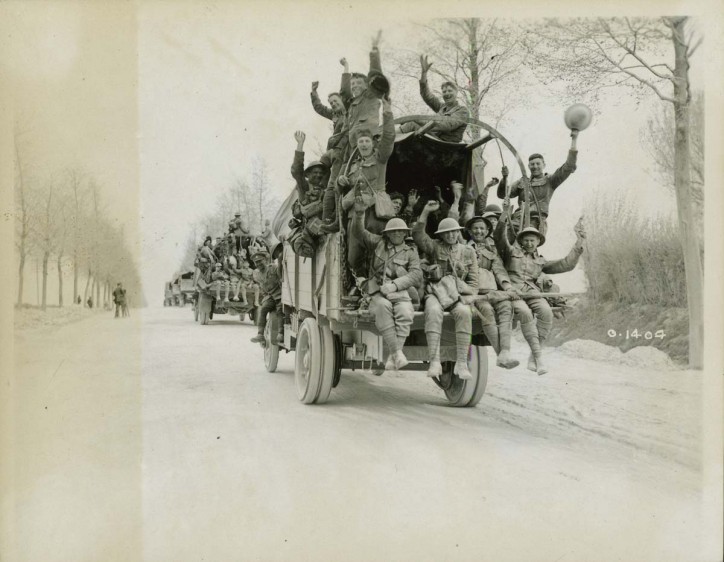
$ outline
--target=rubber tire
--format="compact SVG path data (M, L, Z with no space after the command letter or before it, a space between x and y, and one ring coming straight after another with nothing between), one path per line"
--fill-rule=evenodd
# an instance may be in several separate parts
M305 404L313 404L318 397L322 380L322 370L321 341L320 331L316 319L310 317L304 320L297 334L295 356L295 384L299 400Z
M276 313L270 313L264 332L265 343L264 352L264 362L267 371L271 373L276 372L279 354L279 347L276 343L276 339L278 319ZM274 342L272 342L272 338L274 338Z
M457 407L473 407L478 404L484 394L487 384L488 372L487 351L485 347L475 346L470 346L470 353L469 366L470 370L473 375L473 379L467 380L463 380L453 374L453 383L450 389L444 391L447 398L451 405ZM454 369L454 362L443 362L443 369Z
M335 378L341 368L340 358L337 352L338 347L335 340L337 337L332 332L328 325L324 325L320 327L321 355L322 359L321 372L321 383L319 393L315 403L320 404L326 402L334 385Z

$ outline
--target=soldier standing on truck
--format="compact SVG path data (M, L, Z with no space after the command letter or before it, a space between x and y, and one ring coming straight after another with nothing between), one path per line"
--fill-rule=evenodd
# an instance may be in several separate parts
M252 255L252 260L256 267L254 274L254 279L259 285L264 296L258 314L258 335L250 339L254 343L265 343L264 333L268 319L268 314L275 312L279 315L278 330L276 337L276 343L283 343L284 338L283 329L281 290L282 278L281 267L278 262L270 263L270 254L265 250L260 250Z
M581 219L574 228L577 240L567 256L561 260L549 261L538 253L537 248L544 243L546 237L533 227L527 227L519 232L514 243L510 245L507 234L500 237L502 249L501 256L514 290L524 295L522 299L513 301L514 312L519 320L522 332L531 349L527 368L541 375L548 371L543 365L541 345L552 328L553 314L549 304L545 298L525 298L524 293L541 291L536 282L542 273L551 274L568 272L574 269L583 251L583 242L585 235ZM508 223L509 201L504 202L503 227L513 229Z
M441 85L442 101L431 93L428 85L427 74L432 64L425 55L420 55L421 68L420 87L420 94L423 100L438 116L433 127L429 131L431 135L443 141L457 143L461 142L465 132L469 115L467 108L460 104L457 99L458 95L458 86L448 80ZM400 132L405 133L416 131L426 123L411 121L400 126Z
M394 218L388 222L381 236L367 231L364 226L364 214L366 207L362 197L358 196L355 203L352 225L352 233L367 249L371 257L368 278L368 293L371 297L369 309L375 317L375 324L389 352L385 367L389 371L402 368L409 363L402 350L409 334L414 315L414 308L409 291L422 283L422 272L417 251L404 242L409 229L402 219Z
M510 300L514 300L519 297L512 289L512 285L501 259L494 246L488 246L488 233L493 229L489 220L480 216L475 216L466 223L466 228L472 238L467 244L475 250L478 261L478 284L479 294L485 296L486 300L479 300L473 303L480 315L483 331L498 356L496 365L509 369L516 367L520 363L510 357L513 309Z
M419 219L412 228L412 235L419 249L427 258L429 263L425 300L425 331L428 344L430 364L427 376L438 377L443 373L440 358L440 343L444 311L450 311L455 321L456 339L456 361L453 372L462 379L472 379L472 375L468 367L467 362L472 332L472 313L469 305L462 302L461 296L467 295L472 296L478 294L478 266L475 250L459 242L459 232L461 228L454 218L446 218L440 221L436 232L437 240L432 240L425 232L428 216L439 209L439 201L429 201L423 209Z
M321 232L319 228L321 224L323 187L327 169L321 161L314 161L304 167L304 143L307 135L302 131L297 131L293 134L297 144L291 169L291 174L296 182L296 189L298 193L298 207L295 218L300 222L295 233L290 235L293 250L302 257L313 257Z
M329 94L328 99L331 107L325 106L321 101L317 92L319 81L312 82L311 100L314 110L320 115L332 121L333 125L333 134L328 140L325 154L321 157L323 161L327 162L330 168L330 176L323 197L323 211L322 218L324 223L322 227L323 232L333 232L340 229L337 223L336 204L337 195L336 184L337 177L348 155L348 148L349 144L346 113L352 98L350 83L350 76L346 58L341 58L340 63L344 68L341 81L340 91Z
M547 230L547 219L550 201L556 189L576 170L577 156L577 147L576 142L579 131L574 129L571 132L571 144L566 162L551 175L545 174L545 162L543 156L537 152L529 156L529 167L531 178L522 178L510 186L510 193L506 194L508 170L503 166L503 178L498 187L497 194L499 199L512 198L518 197L518 207L513 216L513 224L517 226L522 225L521 208L527 196L532 226L534 219L539 225L539 232L545 237Z

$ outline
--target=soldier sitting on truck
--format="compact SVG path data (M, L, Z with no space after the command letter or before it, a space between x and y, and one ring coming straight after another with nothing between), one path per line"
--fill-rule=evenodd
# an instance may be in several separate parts
M546 239L535 227L526 227L519 232L514 243L510 244L507 236L501 236L502 247L501 256L514 289L520 293L539 292L540 288L535 283L542 273L551 274L568 272L574 269L583 251L583 241L585 234L581 219L574 228L577 240L567 256L561 260L549 261L539 254L537 249ZM528 369L537 372L540 376L548 371L543 365L541 345L552 328L553 313L545 298L524 298L513 301L513 309L520 323L522 332L531 349L528 365ZM510 204L506 199L504 203L503 224L508 222L508 212Z
M224 271L222 267L222 263L218 262L215 265L215 269L211 275L211 281L217 283L216 290L216 298L219 302L221 299L220 293L222 284L225 290L225 297L224 302L229 303L229 278L228 274Z
M441 85L442 101L431 93L428 85L427 74L432 64L428 62L427 56L422 55L420 59L421 68L420 87L420 95L424 101L438 116L433 127L429 130L430 134L446 142L460 143L466 130L469 113L467 109L457 101L458 91L458 86L448 80ZM417 130L426 123L411 121L400 125L400 132L405 133Z
M350 86L350 76L346 58L341 58L340 63L344 68L341 82L340 91L329 94L328 99L331 107L325 106L321 101L317 92L318 82L312 82L311 100L314 110L320 115L332 121L333 125L333 134L328 140L325 154L321 159L330 166L330 176L323 197L323 213L322 217L324 224L322 228L324 232L338 231L339 227L337 223L336 204L337 193L336 188L336 179L348 155L348 134L346 113L352 96Z
M402 350L409 334L414 315L414 309L409 290L414 288L422 282L422 272L417 251L404 242L409 229L402 219L396 218L389 220L381 236L367 231L364 226L364 215L366 205L362 197L358 196L355 203L352 224L352 235L360 240L371 255L369 271L367 277L367 291L371 298L369 309L375 316L375 324L389 352L384 370L400 369L409 363Z
M281 266L278 262L270 263L270 254L265 250L259 250L251 256L256 268L254 272L254 279L259 285L264 296L258 314L258 335L250 339L253 343L265 343L264 332L266 327L268 314L276 311L279 316L278 329L276 342L282 343L284 339L283 330L281 292L282 277Z
M239 293L241 286L241 273L240 262L236 254L231 254L224 259L224 268L229 277L231 289L234 293L230 300L235 301L239 301Z
M530 213L538 215L540 232L544 238L547 231L547 219L550 201L556 189L576 170L577 154L576 142L579 131L572 129L571 134L571 144L566 162L551 175L544 174L545 164L543 155L536 153L529 156L529 166L531 178L522 178L510 186L510 193L506 194L507 184L507 169L504 167L503 178L498 187L497 194L500 199L518 197L519 206L513 217L513 224L524 225L521 215L522 206L527 194Z
M241 275L241 292L243 304L248 305L249 304L247 295L247 291L252 291L254 295L254 307L260 307L260 292L259 285L254 281L253 274L254 272L245 258L240 255L239 259Z
M211 236L207 236L204 241L203 245L200 249L199 254L199 267L206 281L210 281L210 275L217 260L216 256L211 248L212 240Z
M338 184L341 188L350 190L342 198L342 208L347 212L351 210L357 196L361 195L368 208L372 207L373 211L367 220L366 228L379 235L388 220L395 215L393 204L385 189L386 167L393 150L395 137L392 111L389 100L383 98L383 133L378 143L376 143L370 130L361 130L357 131L357 147L359 154L350 162L347 175L339 175ZM365 251L359 242L348 232L348 262L351 269L356 272L361 272L365 262Z
M471 234L471 239L467 244L475 250L478 261L478 293L485 296L486 300L477 300L474 305L480 316L483 332L498 356L497 365L507 369L515 367L520 363L510 357L510 352L512 325L512 306L510 301L518 298L517 294L512 289L512 285L504 266L494 246L490 247L487 242L492 226L489 220L480 216L475 216L466 222L466 230Z
M297 145L291 169L291 175L295 179L298 198L294 213L297 222L294 233L289 236L293 250L299 255L305 257L313 257L316 249L321 232L319 228L321 224L323 187L327 169L321 161L314 161L304 167L304 143L307 135L302 131L296 131L294 135Z
M450 311L455 321L456 339L456 361L453 372L462 379L473 379L467 364L472 331L472 313L469 305L462 302L461 297L467 295L472 296L478 294L478 266L475 250L459 242L459 232L461 228L454 218L445 218L439 224L436 232L437 240L433 240L426 234L425 229L429 215L439 209L439 202L429 200L412 229L413 237L419 249L429 259L425 299L425 331L429 349L430 366L427 375L431 377L439 377L442 373L442 366L440 360L440 342L444 311Z

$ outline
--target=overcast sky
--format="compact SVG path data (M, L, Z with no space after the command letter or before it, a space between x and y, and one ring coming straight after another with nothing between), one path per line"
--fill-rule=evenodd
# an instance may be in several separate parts
M374 3L354 5L268 2L191 3L151 2L78 6L70 3L24 4L13 27L17 42L18 112L34 132L33 145L43 167L50 169L81 164L103 183L105 198L137 251L147 300L153 302L179 264L191 224L214 209L216 197L240 177L250 177L253 157L262 157L267 163L271 187L281 200L294 185L288 173L295 144L291 134L297 129L306 130L310 147L326 144L330 123L313 112L309 100L310 82L319 79L321 96L338 88L341 56L347 56L352 70L367 71L370 41L377 29L383 29L382 57L398 48L417 49L420 29L411 24L433 16L460 15L487 17L494 11L488 4L444 3L448 11L424 9L420 3L410 3L407 11ZM652 165L639 141L640 129L659 100L652 96L637 105L630 96L622 95L599 106L594 124L579 136L579 168L554 197L545 255L552 259L564 254L575 239L571 231L587 198L597 190L630 189L645 212L671 212L674 200L646 171ZM542 151L551 171L564 161L570 140L562 119L566 104L541 88L526 108L514 112L501 131L523 155ZM700 78L703 49L694 61L694 78ZM415 79L406 84L393 84L393 103L395 88L418 88ZM508 9L500 13L509 16L522 12ZM497 157L491 154L491 167L498 168Z

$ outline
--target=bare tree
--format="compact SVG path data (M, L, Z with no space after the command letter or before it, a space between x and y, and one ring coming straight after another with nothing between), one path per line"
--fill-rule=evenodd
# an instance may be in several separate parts
M633 18L549 20L530 29L527 43L543 81L566 80L570 92L597 96L610 88L630 88L639 93L651 92L673 108L673 168L679 227L685 264L689 318L689 363L694 369L703 367L703 272L697 237L696 217L692 203L691 94L689 74L690 60L701 44L702 40L688 17L663 17L659 18Z
M33 194L29 185L24 161L21 157L20 142L20 134L16 128L14 135L15 177L15 188L14 192L15 198L16 216L15 225L16 223L15 243L19 253L18 284L18 291L16 304L20 306L23 300L24 278L24 271L26 260L32 249L32 236L31 227L33 212Z
M71 255L73 263L73 301L76 302L78 295L78 285L82 251L83 245L82 233L83 229L83 223L86 218L87 212L86 208L88 192L84 184L87 178L83 172L76 168L71 168L66 171L66 180L72 193L73 203L68 217L71 231L70 239L72 244Z

